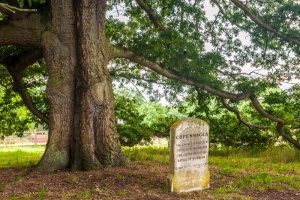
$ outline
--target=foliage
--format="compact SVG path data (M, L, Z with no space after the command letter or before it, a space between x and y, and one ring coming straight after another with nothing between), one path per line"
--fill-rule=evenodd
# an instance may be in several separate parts
M26 4L28 4L29 7L32 7L34 3L35 4L42 4L46 3L46 0L18 0L19 5L22 9L25 5Z
M25 106L21 98L18 93L14 91L13 85L13 81L7 71L4 67L0 65L1 74L0 75L0 118L1 122L0 127L0 134L5 135L18 134L16 135L22 136L23 132L28 130L33 127L42 124L45 128L48 127L44 124L30 112ZM47 116L49 112L49 106L46 99L45 94L45 87L47 74L46 71L45 66L35 64L30 67L27 71L23 73L23 80L29 94L32 100L34 105Z
M299 99L300 95L300 87L296 85L285 91L276 89L269 90L268 89L264 95L264 97L263 102L265 107L268 112L284 119L286 123L285 131L290 135L295 138L299 138L300 134L300 130L299 121L300 121L299 114L299 107L300 103Z
M169 132L169 128L178 118L178 114L170 109L166 108L159 104L154 102L150 103L144 100L142 96L139 93L135 93L131 90L124 88L122 89L115 90L115 110L116 118L117 130L120 135L120 140L122 145L132 146L143 141L148 143L153 136L167 136Z
M235 114L225 109L218 98L206 92L201 92L196 95L192 93L179 103L178 101L179 111L186 114L190 117L195 117L200 118L208 122L210 126L210 139L211 145L223 145L229 147L236 147L244 149L255 148L266 148L271 145L272 145L277 141L281 141L276 131L271 129L261 130L254 127L246 127L238 120ZM267 89L261 96L263 104L267 111L284 119L288 124L289 130L294 130L288 133L297 138L299 137L299 128L296 126L298 118L297 119L298 111L295 107L299 105L299 100L298 96L299 92L299 87L294 87L288 91L272 88ZM253 125L268 126L272 125L272 122L259 115L248 101L240 103L232 103L232 105L239 110L242 116L242 119Z
M107 36L112 44L131 51L142 58L158 64L165 70L169 71L183 79L207 86L224 93L238 97L244 94L249 94L263 100L261 104L267 115L257 111L260 105L253 108L250 101L228 103L235 108L241 108L240 112L245 120L251 124L259 126L269 127L268 130L258 130L252 127L246 127L236 119L236 115L222 108L221 99L210 96L205 101L206 108L196 103L194 111L190 116L201 117L210 121L214 143L251 148L255 146L266 146L273 143L278 137L275 123L267 118L271 115L280 119L284 125L283 132L297 140L299 136L296 119L298 109L293 109L296 104L291 91L278 91L281 83L299 79L300 72L299 47L291 40L280 37L263 26L253 22L246 14L231 1L212 0L212 5L218 13L212 17L205 1L146 1L150 11L133 2L124 0L122 6L116 1L109 2L109 15L106 23L107 31ZM273 0L265 2L249 0L246 6L267 25L286 35L287 38L299 38L298 24L299 20L299 4L292 1L281 1ZM157 94L153 87L153 82L159 83L171 104L175 103L179 95L192 94L196 92L193 87L185 87L179 83L168 80L151 71L143 69L142 65L130 63L126 60L117 60L112 68L113 74L122 77L121 81L127 79ZM273 101L276 97L281 98L280 102ZM286 95L277 95L273 90ZM209 92L213 95L218 96L215 92ZM152 95L158 99L160 95ZM151 19L149 12L154 15ZM125 16L125 20L119 19Z
M180 113L179 113L176 108L170 107L165 107L160 104L152 102L148 102L141 105L139 109L139 112L146 116L145 117L142 123L148 126L153 130L155 135L161 137L168 137L169 135L169 130L170 126L180 118L181 118L185 115Z
M143 139L149 141L152 134L148 126L142 124L144 116L138 112L138 104L142 104L141 99L138 100L137 95L133 96L132 94L130 95L129 91L123 91L123 95L122 93L115 92L115 108L116 122L117 130L120 135L120 140L122 145L132 146L137 143L141 142Z
M31 114L27 110L24 106L21 106L22 102L19 96L11 90L4 90L4 87L0 86L0 123L0 135L3 139L4 136L10 135L14 133L22 133L30 128L30 120L28 120L27 116Z
M245 126L241 124L233 113L224 108L218 99L208 93L203 92L196 95L192 93L184 99L177 103L178 110L170 107L163 107L162 105L154 103L146 103L141 95L124 90L117 90L115 99L116 101L116 117L124 120L122 124L116 124L120 134L122 143L127 144L123 141L135 141L132 145L138 143L141 139L148 140L154 135L164 136L168 136L169 128L177 119L184 117L195 117L200 118L208 122L210 126L210 139L211 145L221 145L229 147L236 147L244 149L261 148L266 148L278 141L282 142L275 130L261 130L254 128ZM280 89L271 88L262 94L264 108L269 112L273 111L275 115L279 116L285 120L288 124L297 124L297 120L298 110L296 109L299 104L299 87L293 87L288 92ZM242 118L252 124L268 126L273 123L258 115L249 102L235 103L235 105L242 114ZM299 138L299 128L293 126L289 129L294 131L289 133ZM289 93L288 97L292 99L287 99L287 93Z
M1 138L2 138L9 135L14 134L21 136L23 133L24 132L30 129L30 123L28 119L26 119L27 115L29 115L29 112L24 107L20 107L20 108L13 110L8 111L10 112L4 112L2 111L0 115L1 126L0 127L0 133Z
M264 40L266 33L248 21L243 13L230 3L225 4L224 7L228 9L228 13L233 12L232 20L236 23L240 23L247 22L247 27L241 30L233 25L222 15L217 15L213 21L208 21L205 17L205 10L201 9L204 2L200 1L192 10L191 4L187 3L162 2L161 5L159 3L149 2L154 12L158 7L165 8L156 14L166 21L161 22L167 27L169 32L160 34L149 34L151 30L154 33L153 26L146 25L145 28L142 24L151 22L145 18L145 14L132 4L132 12L129 4L126 13L129 16L134 16L132 21L129 21L126 27L130 27L132 37L138 37L138 39L133 39L136 47L140 46L144 47L146 45L137 45L140 43L151 45L151 40L157 41L155 51L158 47L157 43L161 45L164 53L161 51L155 55L151 48L138 49L140 54L145 52L145 56L150 54L144 49L151 49L151 54L158 60L169 58L171 60L164 65L169 68L176 63L176 71L181 74L188 73L195 73L192 69L193 64L189 63L187 69L185 64L178 66L179 63L183 63L186 58L195 63L197 78L204 77L208 74L207 70L221 69L223 71L231 70L231 76L236 72L234 76L238 78L240 70L240 66L252 62L256 66L261 68L265 65L270 68L278 64L278 60L285 55L284 50L284 45L272 45L271 41L278 42L274 37L269 36L268 50L264 58L260 56L260 52L264 51L266 46ZM209 52L208 54L224 56L229 56L231 65L217 63L217 64L208 67L207 63L214 62L216 59L210 56L199 55L199 52L203 51L203 46L205 40L211 43L216 51ZM272 3L262 5L261 3L252 0L252 5L258 8L266 8L264 15L270 15L266 18L275 19L270 16L273 11L270 9L277 9L284 13L285 16L297 16L294 9L286 10L286 6L280 8L278 3L274 5L279 7L271 7ZM243 31L251 32L250 36L255 46L245 45L238 36ZM142 27L142 32L140 29L131 27L131 22L136 27ZM186 54L179 55L178 52L184 52L185 47L187 50ZM209 81L210 86L214 78L210 76ZM189 45L188 41L201 46ZM162 46L165 44L169 42L171 47ZM274 27L283 22L286 17L279 22ZM205 68L200 68L202 60ZM176 13L181 12L182 15L176 15ZM226 40L222 38L225 34ZM276 72L280 71L278 66ZM229 78L227 81L234 81ZM258 41L262 41L260 46ZM173 54L168 56L164 54ZM254 39L259 37L259 40ZM261 47L264 49L257 49ZM236 62L239 66L235 65ZM191 52L197 52L196 54Z

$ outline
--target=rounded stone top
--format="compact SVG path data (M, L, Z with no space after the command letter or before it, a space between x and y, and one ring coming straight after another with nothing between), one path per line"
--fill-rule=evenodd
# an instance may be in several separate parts
M208 126L207 122L206 122L203 120L198 118L194 118L188 117L175 122L171 127L171 129L175 129L182 124L186 123L191 124L197 124L202 126L205 125L203 126Z

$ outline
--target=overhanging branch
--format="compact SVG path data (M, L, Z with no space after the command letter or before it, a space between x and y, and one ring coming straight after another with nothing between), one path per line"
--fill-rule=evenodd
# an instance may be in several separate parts
M40 111L35 107L30 97L22 80L21 76L21 72L23 71L30 65L42 58L42 55L40 49L35 49L35 50L28 52L25 53L25 54L13 57L7 58L4 65L8 70L13 79L13 89L17 92L18 92L23 102L30 112L40 119L48 125L50 124L50 122L48 118Z
M276 129L278 133L292 144L297 148L300 149L300 145L298 141L294 139L289 135L284 132L283 128L285 123L283 119L277 117L270 114L265 111L257 99L254 94L250 93L242 94L236 94L230 93L223 91L219 91L213 88L206 85L200 83L196 83L195 81L179 76L161 67L155 62L150 61L144 58L139 57L132 52L109 45L108 44L110 59L117 58L125 58L149 68L165 77L176 80L184 84L192 86L206 91L221 98L235 101L239 101L247 99L250 99L255 109L263 116L277 123ZM259 127L263 129L265 127Z
M238 0L231 0L232 4L233 3L242 10L243 10L246 15L255 23L262 28L270 32L271 32L277 36L288 42L290 42L297 45L299 48L300 46L300 40L299 40L292 38L280 31L278 31L271 26L265 22L259 17L254 14L247 6L240 1Z
M253 33L251 32L247 29L244 28L238 24L233 22L232 18L231 20L230 18L226 13L222 6L221 6L217 0L211 0L215 5L216 3L216 5L219 9L219 10L226 19L233 25L241 29L242 30L247 31L245 32Z
M223 91L220 91L215 89L211 87L188 79L177 75L168 70L161 68L158 63L147 60L143 58L137 56L132 52L121 49L117 47L114 47L110 45L109 48L110 59L119 58L125 58L131 60L131 61L142 65L146 67L151 69L159 74L171 79L176 80L184 84L196 87L206 91L222 98L229 99L234 101L238 101L246 99L251 95L250 93L242 94L235 94Z
M11 45L15 45L34 46L38 46L40 42L39 38L39 34L36 32L35 31L20 27L18 27L11 25L6 25L4 26L0 26L0 46Z
M8 4L0 3L0 12L1 12L7 15L11 15L16 13L17 12L37 12L37 10L35 9L23 9L9 5Z
M266 130L270 128L267 126L254 125L247 122L243 119L239 111L239 110L236 109L232 107L230 107L225 99L221 99L222 103L223 106L228 110L234 113L235 113L236 116L239 121L240 122L246 126L250 128L254 128Z
M198 105L205 114L207 118L211 125L212 123L217 127L218 131L218 134L220 134L222 138L233 146L237 143L229 137L226 136L225 132L218 121L213 119L210 115L209 109L208 109L207 105L203 104L202 105L201 96L201 90L198 88L194 88L196 89L198 98L197 99L197 103Z
M21 77L20 78L19 74L17 74L12 76L13 78L13 85L14 87L21 97L23 102L30 112L37 117L42 121L48 125L50 124L50 120L40 111L36 108L31 100L31 99L25 87Z
M135 0L140 7L147 13L150 19L153 23L155 26L156 27L161 31L165 31L168 29L162 25L157 18L153 12L151 12L151 10L149 6L142 0Z
M27 69L28 66L31 65L36 62L43 57L41 49L37 48L32 50L31 50L19 55L8 57L5 59L5 63L7 67L9 70L14 72L15 73L20 73Z
M295 146L298 149L300 149L300 145L298 141L294 139L289 135L284 132L283 128L285 124L284 120L275 116L272 115L266 112L261 105L255 96L256 95L252 95L251 94L250 99L252 103L252 104L257 111L263 116L277 123L276 129L279 134L285 139Z
M43 31L45 24L41 24L41 20L40 13L36 12L38 10L32 9L22 9L5 4L0 3L0 12L8 15L7 20L1 21L0 26L0 46L8 45L12 45L35 46L39 46L40 44L41 34Z

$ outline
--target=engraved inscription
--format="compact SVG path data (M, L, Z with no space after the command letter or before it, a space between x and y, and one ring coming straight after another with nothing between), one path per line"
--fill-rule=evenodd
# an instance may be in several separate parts
M207 123L202 120L193 118L185 118L175 123L171 126L170 135L170 144L171 148L170 155L171 160L170 165L170 172L168 176L168 187L170 191L181 192L188 191L201 190L209 187L210 178L208 167L209 134L209 127Z

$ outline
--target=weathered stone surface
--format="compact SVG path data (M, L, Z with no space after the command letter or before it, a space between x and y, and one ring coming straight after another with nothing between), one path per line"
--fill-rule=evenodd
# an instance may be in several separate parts
M200 119L192 118L185 118L173 124L170 129L170 166L169 173L167 179L167 189L172 192L187 192L209 188L210 180L210 176L208 168L208 161L209 139L209 128L208 124L204 121Z

